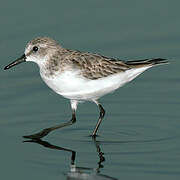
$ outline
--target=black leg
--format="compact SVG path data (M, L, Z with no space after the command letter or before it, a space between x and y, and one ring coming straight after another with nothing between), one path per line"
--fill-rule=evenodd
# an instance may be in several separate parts
M104 154L101 150L100 146L100 142L96 141L96 137L94 137L92 138L96 147L98 153L99 159L98 165L99 165L97 169L97 172L99 172L99 169L102 168L103 168L102 162L106 161L105 160Z
M24 136L22 137L27 138L34 139L38 139L42 138L47 135L54 130L67 126L71 125L76 122L76 118L75 109L73 109L72 116L71 120L65 123L63 123L59 125L54 126L49 128L44 129L38 133L32 135Z
M96 134L100 125L105 114L105 111L101 104L96 101L94 102L98 105L100 112L99 118L95 128L93 132L92 137L96 137Z

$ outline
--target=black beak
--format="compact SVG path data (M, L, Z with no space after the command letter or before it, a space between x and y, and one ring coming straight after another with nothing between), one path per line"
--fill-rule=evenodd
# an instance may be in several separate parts
M4 70L6 70L16 65L26 61L26 57L24 53L22 56L11 63L4 68Z

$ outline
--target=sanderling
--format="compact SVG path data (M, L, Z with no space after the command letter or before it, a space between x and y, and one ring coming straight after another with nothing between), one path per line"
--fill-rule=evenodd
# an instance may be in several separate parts
M87 101L91 101L97 104L99 108L100 112L99 118L92 134L93 137L95 137L102 120L105 114L105 111L103 107L98 101L99 98L117 89L133 79L146 70L156 65L160 64L167 63L167 60L159 58L153 59L138 60L132 61L124 61L112 58L107 57L97 54L90 53L67 49L63 48L59 43L52 39L47 37L39 37L32 40L26 46L24 54L19 58L5 67L4 69L6 70L20 63L25 62L31 61L37 63L40 69L40 74L45 83L52 89L57 93L69 99L71 104L72 112L72 116L71 120L65 123L59 125L44 129L38 133L23 137L30 138L41 138L45 136L50 132L56 129L66 126L70 125L76 122L76 112L77 106L79 102Z

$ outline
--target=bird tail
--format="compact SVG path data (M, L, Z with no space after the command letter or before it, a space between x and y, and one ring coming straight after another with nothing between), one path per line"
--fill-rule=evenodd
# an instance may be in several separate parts
M126 64L132 66L147 66L145 65L150 66L163 64L167 64L168 62L166 59L158 58L154 59L149 59L139 60L131 61L127 61Z

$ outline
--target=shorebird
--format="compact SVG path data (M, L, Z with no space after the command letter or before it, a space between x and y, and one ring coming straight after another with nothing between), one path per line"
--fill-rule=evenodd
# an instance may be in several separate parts
M95 103L99 107L100 113L97 123L93 131L92 136L95 137L97 133L99 127L105 114L105 110L98 100L101 97L121 87L132 80L146 70L156 65L167 63L167 60L161 58L130 61L124 61L96 54L67 49L62 47L59 43L52 39L48 37L39 37L30 41L26 46L24 54L13 62L8 65L4 68L6 70L14 66L23 62L31 61L37 63L40 69L40 73L41 77L46 84L57 93L70 100L72 111L72 116L71 120L65 123L59 125L44 129L38 133L23 137L28 138L32 138L39 139L45 136L52 131L56 129L71 125L76 122L76 111L78 103L86 101L91 101Z

